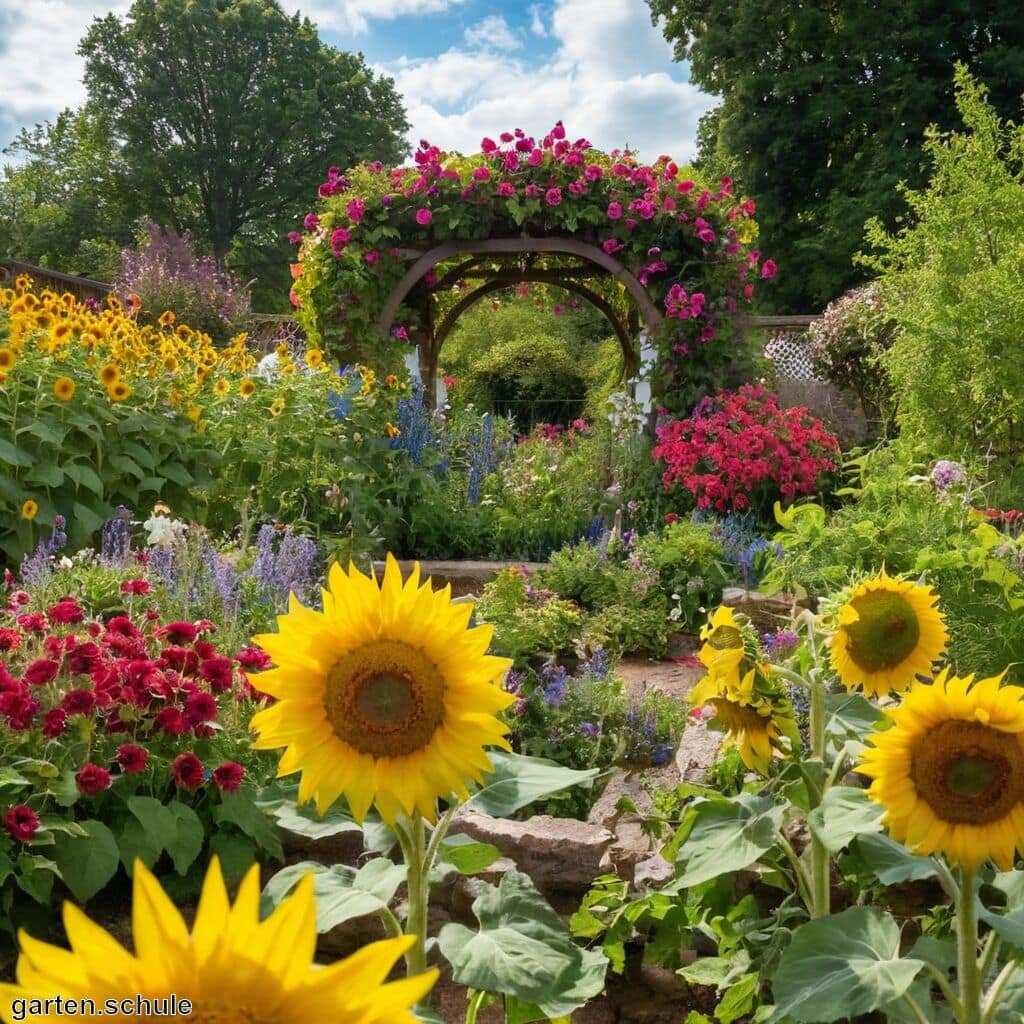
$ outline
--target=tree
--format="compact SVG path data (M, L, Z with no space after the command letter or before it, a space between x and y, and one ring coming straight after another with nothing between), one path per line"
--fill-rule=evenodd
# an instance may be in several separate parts
M891 228L905 211L904 199L894 188L902 180L917 189L927 177L922 150L925 129L932 124L949 131L957 122L953 93L953 64L963 60L988 87L995 110L1004 117L1019 115L1024 84L1024 26L1016 0L909 0L887 4L869 0L829 0L815 5L793 0L648 0L654 19L664 18L663 32L675 46L676 59L690 61L692 81L723 99L716 121L704 135L712 149L701 157L719 167L724 149L733 156L743 190L757 198L762 248L780 263L776 303L791 312L816 311L864 277L852 265L852 257L862 245L867 218L877 216Z
M23 130L5 152L21 158L21 163L6 165L0 178L0 255L107 281L114 279L120 248L132 241L133 221L138 215L132 192L124 183L125 169L111 137L109 118L101 108L89 103L79 111L65 110L51 122Z
M360 54L342 53L322 43L312 22L297 15L288 18L275 0L137 0L123 20L112 14L94 20L79 49L86 60L85 82L90 98L108 110L123 158L152 218L181 232L187 229L208 242L221 264L239 235L266 245L269 226L286 230L332 164L345 168L364 159L396 160L407 152L401 136L409 128L392 79L374 76Z

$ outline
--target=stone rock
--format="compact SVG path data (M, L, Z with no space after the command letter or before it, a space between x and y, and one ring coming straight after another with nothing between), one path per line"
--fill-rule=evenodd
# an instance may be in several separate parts
M636 863L633 874L633 882L637 889L662 887L674 878L674 868L658 851L649 854Z
M307 859L326 865L338 865L357 866L364 852L363 833L357 829L324 838L314 839L293 833L284 833L284 848L287 860L291 862Z
M792 595L781 594L768 596L757 591L747 590L741 587L730 587L723 591L721 603L731 607L747 616L755 627L762 631L776 630L784 627L791 622L794 608L801 605Z
M422 578L432 577L436 590L450 583L452 590L452 596L457 597L480 593L484 585L490 581L501 571L511 567L524 568L529 574L545 567L546 563L527 563L504 561L472 561L454 560L450 561L420 561L420 565ZM399 564L404 579L409 577L415 563L410 560L400 560ZM383 574L385 563L379 561L374 563L374 568L379 577Z
M521 822L494 818L475 811L467 811L456 816L449 830L450 834L465 834L477 841L494 845L522 871L529 874L537 888L547 895L557 894L579 896L588 890L595 876L610 871L611 863L608 851L615 837L605 828L591 823L542 815Z
M724 737L724 733L712 732L703 721L690 719L683 733L676 756L676 764L683 781L701 785L706 781L707 771L715 762Z

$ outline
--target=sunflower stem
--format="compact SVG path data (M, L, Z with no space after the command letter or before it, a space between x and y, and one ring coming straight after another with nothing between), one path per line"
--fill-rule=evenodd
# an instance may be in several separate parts
M813 901L811 889L811 880L808 876L807 869L784 834L780 831L778 835L778 841L793 870L798 891L808 907L812 905Z
M976 909L975 883L976 869L962 867L957 905L958 975L961 1007L960 1024L982 1024L981 976L978 959L978 923Z
M1005 987L1016 970L1019 964L1010 959L996 978L985 997L982 1020L982 1024L991 1024L1000 1002Z
M478 1015L487 993L481 990L473 991L468 1001L465 1020L465 1024L477 1024Z
M396 822L396 830L403 853L407 871L408 912L406 919L405 934L414 936L415 942L405 955L408 977L423 973L426 969L426 946L427 912L429 896L429 869L426 864L426 842L423 818L417 814L406 822L407 828Z
M830 912L831 880L830 856L825 846L811 833L811 878L812 900L809 908L812 918L826 917ZM820 677L812 677L809 698L809 729L812 758L822 766L825 762L825 687ZM824 797L827 783L817 794L809 792L812 811ZM811 650L815 652L813 623L808 627L808 639Z

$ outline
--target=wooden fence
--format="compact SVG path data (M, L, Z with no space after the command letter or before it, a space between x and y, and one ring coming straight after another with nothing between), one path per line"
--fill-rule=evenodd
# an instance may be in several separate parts
M39 288L49 288L59 293L72 292L80 302L90 298L102 302L113 290L113 285L88 278L80 277L18 261L6 260L0 262L0 285L9 286L18 275L28 274Z

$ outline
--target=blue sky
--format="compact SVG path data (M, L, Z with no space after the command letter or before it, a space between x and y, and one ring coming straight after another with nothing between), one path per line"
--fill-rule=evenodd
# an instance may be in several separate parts
M535 135L544 133L561 117L572 137L583 135L605 150L629 144L651 159L664 152L682 161L693 156L697 120L714 102L687 81L688 67L673 63L670 48L651 21L645 0L283 0L289 14L297 9L317 23L325 40L341 49L360 50L375 69L394 77L407 106L413 143L424 137L446 149L475 150L481 137L520 126ZM131 4L120 0L0 0L0 147L7 145L19 128L53 117L61 108L82 102L81 63L74 50L92 18L112 10L123 14Z

